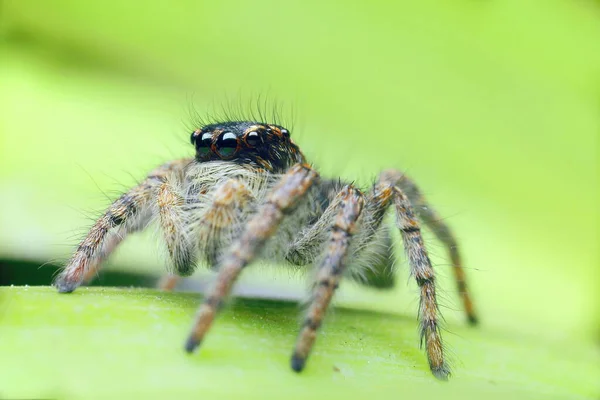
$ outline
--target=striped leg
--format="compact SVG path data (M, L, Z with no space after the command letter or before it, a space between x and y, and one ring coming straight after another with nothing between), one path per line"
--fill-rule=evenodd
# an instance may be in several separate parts
M79 246L64 269L55 279L54 284L60 293L70 293L83 283L84 279L97 271L101 263L123 238L125 234L134 230L143 228L151 217L152 203L156 190L169 174L180 173L189 160L180 160L168 163L156 169L142 182L124 194L112 204L106 212L97 220ZM116 239L113 235L119 235Z
M422 238L421 231L411 204L408 198L399 187L390 185L393 192L393 202L396 208L397 226L400 231L412 274L421 290L419 311L421 343L425 345L431 371L438 379L446 380L450 373L444 358L444 353L438 318L438 306L436 296L435 280L434 271L432 267ZM385 183L385 177L381 180Z
M158 188L157 196L160 220L161 225L171 260L176 264L175 259L179 261L186 258L181 252L188 249L177 241L176 228L182 225L183 217L181 207L183 201L183 197L179 195L169 182L165 181ZM88 283L97 275L102 263L116 248L125 238L129 234L144 227L139 225L146 225L150 218L150 212L148 216L139 221L138 226L130 227L131 223L126 223L122 225L117 229L113 229L107 236L97 257L92 260L85 278L83 282ZM158 288L165 291L169 291L173 290L179 280L178 275L168 274L160 279L157 285ZM192 251L188 251L187 259L191 258ZM184 265L189 265L189 263L184 262Z
M366 196L364 209L362 213L363 227L353 239L356 244L356 252L360 253L376 240L379 244L376 249L370 249L367 268L362 269L359 274L353 275L352 278L356 279L359 283L384 289L393 287L394 279L392 268L394 259L391 237L386 234L380 236L383 219L392 199L392 191L388 184L381 188L379 184L375 184L371 192ZM323 244L328 242L331 227L339 206L340 199L339 192L343 189L340 185L336 196L329 204L323 213L315 223L305 230L291 243L286 255L288 261L296 265L303 265L312 264L322 252Z
M363 209L364 203L363 195L357 190L351 186L347 186L339 193L337 205L338 211L334 220L328 245L323 259L319 267L315 284L309 308L299 335L296 344L291 360L291 366L294 371L299 372L304 368L307 358L315 342L317 331L321 324L334 293L338 286L347 263L347 256L351 238L356 231L356 223Z
M229 293L241 270L253 260L269 238L273 235L286 213L291 212L294 207L318 178L318 174L307 165L297 164L290 169L277 184L267 198L266 202L250 220L241 236L235 241L221 261L218 269L219 273L215 282L198 311L191 332L185 345L186 351L191 352L198 346L211 325L224 299Z
M464 308L469 322L474 325L479 321L467 286L465 274L457 242L455 237L451 230L434 208L429 205L414 182L409 178L398 171L390 170L383 173L387 178L401 188L406 195L424 223L430 228L435 235L447 248L452 264L458 291L462 299Z

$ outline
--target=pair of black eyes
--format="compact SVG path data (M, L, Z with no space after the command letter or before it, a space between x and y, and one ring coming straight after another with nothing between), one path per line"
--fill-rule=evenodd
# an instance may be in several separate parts
M236 152L238 150L239 144L237 136L231 132L223 132L218 137L216 143L216 150L221 157L227 158L233 156ZM205 155L211 152L212 139L213 135L209 132L205 132L200 137L196 138L195 133L192 134L192 142L195 142L197 150L199 155ZM262 142L261 138L258 132L249 132L246 136L245 140L248 145L253 147L261 144Z

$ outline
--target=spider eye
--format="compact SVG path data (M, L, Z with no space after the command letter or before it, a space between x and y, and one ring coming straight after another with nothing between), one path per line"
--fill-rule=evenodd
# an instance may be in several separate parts
M196 142L196 147L198 155L203 156L209 153L212 140L212 134L207 132L207 133L202 134L200 138L194 138Z
M290 134L288 130L284 128L280 130L282 131L280 132L285 136L283 137L289 138L290 136Z
M202 146L206 147L210 147L212 140L212 133L204 133L201 137L199 145Z
M260 136L258 132L254 131L253 132L249 132L246 137L246 142L249 146L253 147L257 146L262 143L261 137Z
M237 137L234 133L230 132L224 132L218 137L216 145L217 146L217 150L220 156L227 158L232 157L236 153L238 146L238 142Z

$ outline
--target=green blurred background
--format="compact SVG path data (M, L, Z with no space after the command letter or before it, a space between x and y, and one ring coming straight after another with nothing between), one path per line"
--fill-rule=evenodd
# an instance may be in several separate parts
M193 154L188 142L191 104L202 115L233 99L247 105L260 95L281 103L294 123L292 135L325 176L339 175L367 185L382 168L398 167L414 177L460 238L472 289L485 328L567 343L597 343L600 335L600 275L598 261L597 141L600 130L600 3L589 0L569 1L474 0L374 1L183 1L170 2L2 0L0 4L0 254L3 260L64 261L95 215L119 192L164 160ZM345 282L339 294L339 304L414 316L417 304L416 289L403 262L399 264L399 287L391 293L376 293ZM152 232L132 238L117 253L107 268L161 274L163 263ZM443 247L427 236L441 282L443 312L449 324L461 325L463 318ZM266 268L249 271L242 281L283 290L303 288L302 278ZM7 261L2 268L16 268Z

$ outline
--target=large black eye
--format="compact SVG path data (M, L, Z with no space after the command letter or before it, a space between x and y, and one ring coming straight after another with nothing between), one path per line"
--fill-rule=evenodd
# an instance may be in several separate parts
M248 145L252 147L256 147L262 143L262 140L258 132L254 131L248 133L245 140Z
M207 154L211 151L210 148L212 140L212 133L203 133L200 138L196 138L196 144L197 154L202 156Z
M282 128L281 131L284 136L284 137L289 138L290 136L290 134L288 130L284 128Z
M237 137L234 133L230 132L224 132L218 137L216 145L218 153L224 158L228 158L234 155L238 147L238 142Z

